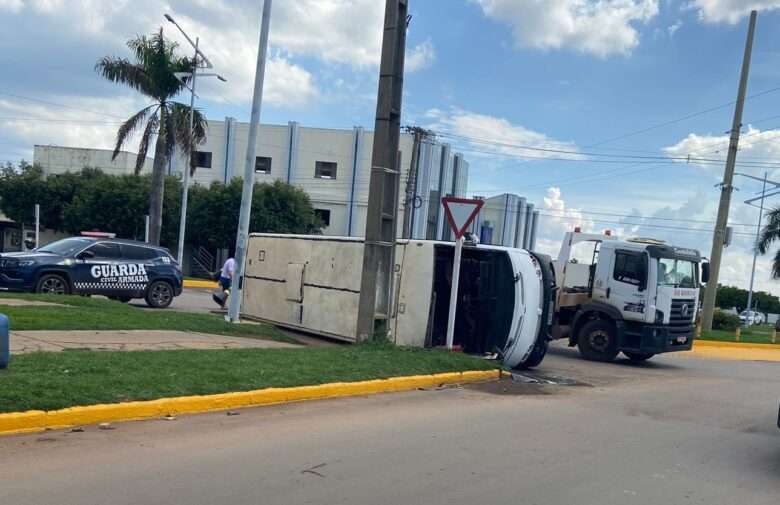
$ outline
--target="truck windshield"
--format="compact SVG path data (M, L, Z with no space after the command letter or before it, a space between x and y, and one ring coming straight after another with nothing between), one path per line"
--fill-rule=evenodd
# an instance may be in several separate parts
M696 283L695 277L696 267L692 261L666 258L658 258L658 285L672 286L686 288L696 288Z

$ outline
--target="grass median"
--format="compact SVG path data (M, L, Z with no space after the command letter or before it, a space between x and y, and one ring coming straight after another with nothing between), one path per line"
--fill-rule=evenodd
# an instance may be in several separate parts
M10 319L11 331L40 330L174 330L289 341L289 338L272 326L263 324L232 324L225 322L221 316L211 314L182 312L168 309L146 309L111 300L77 296L47 295L15 293L0 295L0 313L6 314ZM3 300L8 298L55 303L59 306L17 306L3 305Z
M742 328L739 343L751 343L772 344L773 326L769 325L756 325L749 328ZM702 332L701 340L729 342L736 342L735 330L712 330L708 332Z
M410 375L494 369L497 364L459 353L431 350L400 348L383 343L321 348L277 349L241 349L202 351L144 351L124 352L68 351L55 353L43 352L14 356L8 369L0 371L0 412L59 409L66 407L180 396L254 390L272 387L286 387L334 382L347 382Z

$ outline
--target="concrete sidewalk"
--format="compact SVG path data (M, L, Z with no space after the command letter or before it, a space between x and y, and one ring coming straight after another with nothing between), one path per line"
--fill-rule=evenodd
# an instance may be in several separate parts
M70 331L61 331L44 330L40 331L17 331L11 333L10 342L11 353L15 354L42 351L61 351L69 349L84 349L114 351L195 349L201 350L212 349L259 348L298 348L302 346L276 341L202 333L166 330Z

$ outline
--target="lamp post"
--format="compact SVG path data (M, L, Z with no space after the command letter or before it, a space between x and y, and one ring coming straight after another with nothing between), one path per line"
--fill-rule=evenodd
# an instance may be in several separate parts
M163 16L170 22L175 25L186 39L193 47L195 51L192 72L179 72L175 73L176 78L182 82L191 92L189 126L190 156L186 167L183 173L183 186L182 191L180 223L178 239L177 261L181 265L183 261L184 246L186 230L186 218L188 202L188 194L193 148L194 108L196 78L213 76L225 83L226 79L220 75L215 73L199 73L199 57L204 64L204 68L213 69L212 64L199 48L199 38L196 37L195 43L181 27L168 13ZM190 85L185 81L185 77L190 77Z

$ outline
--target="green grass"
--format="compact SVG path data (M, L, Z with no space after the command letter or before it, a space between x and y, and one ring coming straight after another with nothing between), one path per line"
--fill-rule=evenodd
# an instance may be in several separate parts
M167 309L148 310L110 300L76 296L65 296L16 293L0 295L0 313L6 314L10 319L11 330L21 331L28 330L177 330L289 341L289 338L272 326L263 324L229 324L219 315L181 312ZM3 305L3 298L24 299L57 303L65 306L11 306Z
M760 343L771 344L773 329L773 325L757 325L752 326L748 329L742 328L740 342L745 343ZM708 332L702 332L701 340L706 340L730 342L736 342L735 337L735 332L732 330L712 330Z
M13 356L8 370L0 370L0 412L59 409L71 406L138 400L149 400L165 397L317 384L339 381L355 381L396 376L496 368L495 364L459 353L453 353L437 350L411 349L379 344L359 345L319 348L283 349L256 349L111 352L84 351L80 350L55 353L35 353Z

